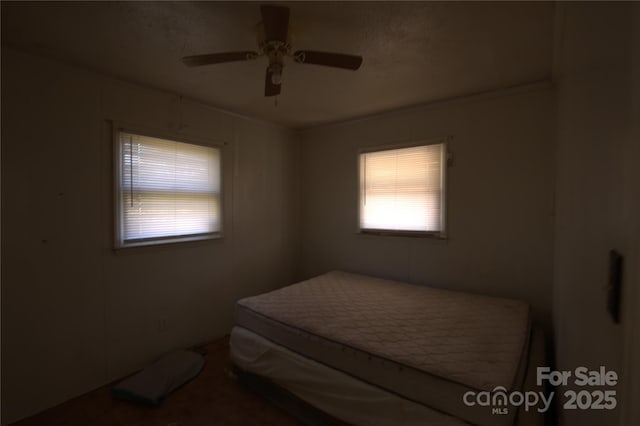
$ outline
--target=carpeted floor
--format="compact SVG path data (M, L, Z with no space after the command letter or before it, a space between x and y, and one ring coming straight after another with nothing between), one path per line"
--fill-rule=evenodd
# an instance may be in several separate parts
M135 405L127 402L114 400L110 394L108 385L14 424L14 426L152 426L265 425L299 425L296 420L281 410L244 387L228 374L230 365L229 358L228 337L207 345L206 365L198 377L169 396L160 407L154 408Z

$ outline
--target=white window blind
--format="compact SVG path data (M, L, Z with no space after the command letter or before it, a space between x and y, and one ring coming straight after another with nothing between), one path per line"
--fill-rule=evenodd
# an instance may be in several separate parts
M445 145L441 143L397 149L360 153L360 229L367 230L407 231L419 232L440 233L444 231L444 172Z
M119 204L120 216L117 242L120 247L134 245L160 243L213 237L221 231L221 172L220 149L139 135L122 131L119 134Z

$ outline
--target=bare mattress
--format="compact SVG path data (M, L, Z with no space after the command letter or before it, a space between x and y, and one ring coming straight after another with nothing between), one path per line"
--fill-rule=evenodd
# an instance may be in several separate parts
M519 391L524 377L530 332L530 308L525 302L469 294L413 285L339 271L334 271L272 292L238 301L235 310L236 324L307 357L410 400L479 425L513 424L513 415L494 417L486 407L470 407L463 403L463 394L468 391L490 391L498 387Z

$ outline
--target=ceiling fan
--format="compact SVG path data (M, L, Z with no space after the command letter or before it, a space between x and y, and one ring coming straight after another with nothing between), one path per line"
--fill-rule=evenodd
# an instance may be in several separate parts
M254 60L260 56L267 56L269 64L266 70L265 85L265 97L279 95L281 91L281 81L284 63L284 57L288 56L293 58L296 63L321 65L351 70L357 70L362 64L362 56L307 50L299 50L292 53L292 48L289 42L289 7L270 5L260 5L264 31L264 40L258 42L259 46L258 51L246 51L224 52L183 57L182 60L185 65L191 67L237 61Z

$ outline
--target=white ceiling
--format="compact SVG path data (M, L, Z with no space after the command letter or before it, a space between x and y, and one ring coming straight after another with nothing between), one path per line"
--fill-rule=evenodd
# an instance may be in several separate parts
M553 23L553 3L451 3L417 2L290 3L294 49L322 50L358 54L364 57L363 66L357 72L286 62L282 90L276 107L273 98L263 98L266 60L188 68L179 61L182 56L223 51L256 49L255 29L260 20L259 3L162 2L12 3L2 1L2 44L70 62L135 82L180 94L226 110L299 128L357 117L425 102L531 82L549 77L551 70Z

